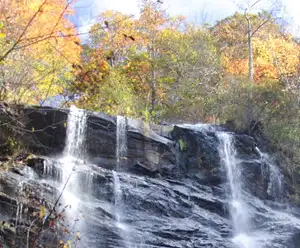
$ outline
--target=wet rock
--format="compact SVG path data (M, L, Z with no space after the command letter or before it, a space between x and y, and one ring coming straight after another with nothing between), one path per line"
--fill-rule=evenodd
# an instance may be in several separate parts
M222 179L221 172L220 160L218 150L218 140L214 132L209 131L203 132L179 126L175 126L172 132L172 138L176 141L177 157L178 164L180 167L182 173L192 175L202 183L206 184L207 183L209 184L214 182L216 184L220 183Z
M300 233L295 233L290 239L287 243L286 245L287 245L286 247L292 248L296 248L300 247Z
M86 151L86 161L81 161L72 168L70 185L77 190L75 195L70 192L65 192L64 199L59 199L60 207L69 206L66 211L75 209L77 225L85 230L77 247L120 248L139 247L143 248L156 247L172 247L183 248L190 247L231 248L233 230L229 210L231 202L228 193L228 181L226 177L226 171L221 162L217 132L225 128L214 126L162 125L148 125L138 120L126 119L127 153L123 158L121 170L114 174L111 170L116 168L116 117L87 111L87 135L86 146L81 148ZM29 107L19 112L14 112L13 115L25 115L22 121L29 131L23 136L16 136L33 152L38 153L37 157L23 158L19 160L25 163L23 168L14 168L0 175L0 218L16 223L22 214L22 221L18 221L25 229L32 220L31 212L39 210L40 204L50 209L57 200L64 185L63 171L68 164L59 159L64 147L68 110L47 108ZM261 158L256 149L257 141L248 135L242 134L232 134L237 152L237 162L241 169L243 185L243 201L247 203L252 220L251 227L254 233L258 228L266 233L272 233L275 237L267 237L272 245L263 248L275 247L282 248L298 247L300 223L296 214L297 210L291 211L282 203L278 205L268 193L270 186L270 171L267 164Z
M257 145L253 137L250 136L245 134L241 134L243 135L234 135L235 141L235 146L239 154L239 156L245 159L252 158L259 158L259 155L255 149Z

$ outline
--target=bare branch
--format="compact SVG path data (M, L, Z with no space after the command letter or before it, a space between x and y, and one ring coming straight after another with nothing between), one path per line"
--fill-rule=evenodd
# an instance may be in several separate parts
M258 30L259 32L260 27L261 28L271 20L272 19L268 19L263 22L253 31L251 36L253 37Z
M14 44L4 55L0 57L0 62L4 60L17 46L20 42L23 37L26 33L28 29L31 25L37 16L42 10L43 6L46 4L47 0L44 0L44 1L40 6L39 8L31 18L20 35L19 37Z
M250 10L261 1L262 0L257 0L257 1L253 3L250 7Z

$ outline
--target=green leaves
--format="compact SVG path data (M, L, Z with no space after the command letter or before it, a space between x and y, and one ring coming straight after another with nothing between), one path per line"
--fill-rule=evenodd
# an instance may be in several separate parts
M12 226L9 222L5 221L0 221L0 230L8 230L14 233L16 233L16 231L15 227Z
M39 217L40 219L44 219L46 215L46 208L44 206L40 206Z
M2 32L1 33L1 29L2 29L4 25L3 22L0 21L0 40L5 38L6 36L6 34Z

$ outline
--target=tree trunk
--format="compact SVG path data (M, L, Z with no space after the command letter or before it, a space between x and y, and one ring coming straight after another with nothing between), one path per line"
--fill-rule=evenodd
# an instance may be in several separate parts
M246 125L251 123L253 119L253 107L252 103L253 97L253 87L254 75L253 56L252 36L252 25L249 15L248 17L246 12L245 14L245 17L247 21L247 35L248 49L249 65L249 69L248 76L250 83L250 89L248 102L246 108Z
M152 74L151 90L151 107L150 112L152 113L154 111L156 103L156 72L154 68L153 67Z
M247 32L248 36L248 47L249 65L249 72L248 76L250 81L253 81L254 79L254 72L253 59L253 55L252 38L252 26L250 18L246 16L247 22L248 24L248 28Z

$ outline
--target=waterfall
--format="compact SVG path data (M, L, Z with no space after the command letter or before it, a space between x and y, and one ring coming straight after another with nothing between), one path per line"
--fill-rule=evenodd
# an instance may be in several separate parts
M82 165L85 157L85 149L86 127L87 117L86 113L82 110L78 109L74 106L71 106L70 111L68 116L65 148L63 152L63 156L60 160L60 164L62 172L62 183L60 188L62 192L61 202L63 208L69 207L66 212L68 222L75 226L75 220L79 219L78 215L79 213L78 209L79 207L81 187L82 187L80 179L78 173L76 173L76 167Z
M116 135L116 158L117 162L116 166L116 170L119 171L122 166L124 166L126 160L127 152L127 142L126 123L126 118L127 117L117 116Z
M124 161L126 160L127 152L127 144L126 123L126 118L121 116L117 116L116 133L116 171L113 171L114 185L115 203L115 207L118 208L118 205L121 204L122 196L122 192L121 190L119 178L117 173L121 168L123 164L124 166ZM116 218L117 221L120 221L120 217Z
M230 204L230 212L232 220L234 232L234 236L233 241L239 248L259 248L254 242L251 237L247 235L249 231L251 225L248 210L248 206L243 200L243 194L242 185L241 172L237 158L237 152L234 146L234 141L232 135L224 132L217 132L217 136L220 142L219 147L219 152L222 164L226 170L227 178L229 185L230 190L229 194Z
M63 153L63 157L61 160L63 164L62 173L63 183L67 183L66 182L75 170L76 165L82 163L85 155L85 151L84 147L86 128L87 117L84 111L76 108L75 106L71 106L70 111L68 117L67 125L66 138L65 148ZM70 180L75 184L74 180Z
M117 224L118 225L120 225L121 220L120 217L120 204L122 200L122 192L121 190L119 177L116 171L113 171L114 187L114 196L115 212L115 216Z
M283 192L283 176L280 171L278 167L275 164L272 158L266 153L261 152L257 147L256 149L260 155L261 159L261 160L266 166L262 166L262 172L264 177L267 177L268 183L267 193L271 196L278 201L280 201L283 199L280 199Z
M127 153L127 144L126 121L126 117L118 116L117 115L116 132L116 169L113 173L114 193L114 209L115 215L116 225L119 229L119 234L122 239L124 242L128 240L126 227L122 222L122 214L121 216L122 210L123 201L122 198L123 193L122 191L119 177L118 172L125 164Z
M86 126L87 118L86 113L82 110L78 109L74 106L70 106L70 111L68 116L67 127L66 139L65 148L63 153L64 157L71 157L77 159L77 160L84 159L85 153L85 142L86 134L85 136L86 130Z

